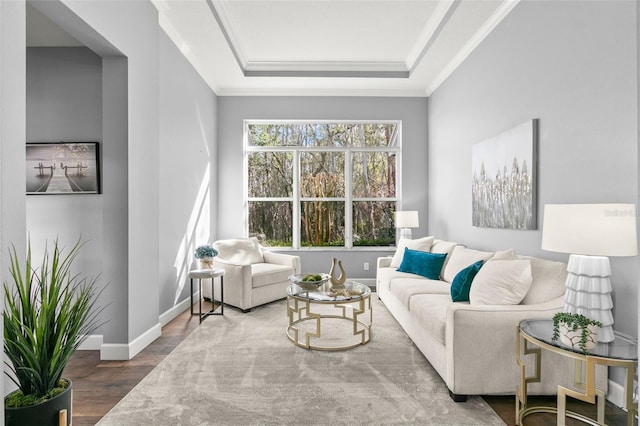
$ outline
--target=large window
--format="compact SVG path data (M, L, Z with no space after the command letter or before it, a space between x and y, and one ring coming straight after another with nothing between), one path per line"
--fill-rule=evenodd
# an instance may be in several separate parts
M387 246L395 243L395 231L393 217L398 199L396 176L400 152L400 122L282 122L246 121L245 126L245 159L247 182L246 193L249 235L258 237L263 245L291 247L358 247Z

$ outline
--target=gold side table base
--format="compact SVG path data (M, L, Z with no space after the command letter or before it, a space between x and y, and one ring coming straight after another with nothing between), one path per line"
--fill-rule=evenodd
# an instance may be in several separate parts
M555 346L546 343L526 334L518 326L516 333L516 359L520 372L520 381L516 389L515 425L522 425L523 418L532 413L557 413L557 426L564 426L566 417L573 418L594 426L605 426L605 393L595 387L595 365L602 365L622 367L626 368L625 399L624 408L628 409L627 416L627 426L637 424L635 420L638 413L638 406L633 399L633 382L635 365L633 361L586 355L577 353ZM527 387L529 383L540 382L541 374L541 353L543 349L575 360L575 375L574 386L584 391L582 392L558 385L557 406L553 407L542 406L532 407L527 407ZM589 403L597 405L597 420L565 409L567 396ZM520 355L534 355L535 365L533 375L527 377L524 364ZM529 344L536 345L530 348Z
M311 300L302 300L291 297L287 297L287 311L289 324L285 332L287 336L295 345L306 349L328 351L337 351L351 349L368 343L371 338L372 312L370 295L359 300L341 300L320 302ZM344 346L327 346L312 344L312 339L322 339L322 319L334 319L343 320L351 324L352 336L356 338L356 343ZM304 332L304 336L300 336L301 330L297 326L308 321L315 321L315 330ZM328 307L338 310L339 314L329 314L321 312L311 312L314 305ZM352 311L351 317L348 311Z

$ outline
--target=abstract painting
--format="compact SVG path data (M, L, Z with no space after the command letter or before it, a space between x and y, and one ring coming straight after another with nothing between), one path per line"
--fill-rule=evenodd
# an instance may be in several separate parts
M526 230L537 229L536 208L536 160L538 119L532 119L485 141L475 144L472 148L472 218L473 226L481 227Z

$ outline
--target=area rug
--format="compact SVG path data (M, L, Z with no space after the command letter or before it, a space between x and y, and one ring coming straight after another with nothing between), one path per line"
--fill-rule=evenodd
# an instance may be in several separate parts
M313 351L295 346L284 334L287 324L286 303L282 301L257 308L245 314L233 309L226 309L223 316L209 317L100 421L99 425L410 425L504 425L502 421L481 397L471 397L464 403L453 402L443 381L385 308L373 294L373 324L370 343L350 350L335 352Z

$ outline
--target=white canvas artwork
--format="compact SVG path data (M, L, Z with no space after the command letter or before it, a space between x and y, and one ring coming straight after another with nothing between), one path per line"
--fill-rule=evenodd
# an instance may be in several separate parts
M535 184L537 133L537 119L533 119L482 142L475 144L472 148L472 216L473 226L496 228L528 230L537 229L536 210L536 191Z

